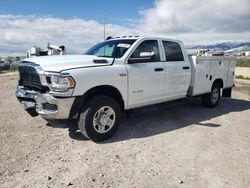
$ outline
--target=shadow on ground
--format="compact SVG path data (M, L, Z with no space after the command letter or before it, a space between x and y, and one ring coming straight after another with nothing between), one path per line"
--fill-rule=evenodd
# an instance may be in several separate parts
M224 125L215 124L210 122L203 122L232 112L239 112L250 109L250 102L242 100L236 99L231 99L223 98L219 104L216 108L205 108L200 105L200 101L197 99L184 99L180 101L160 104L151 106L129 111L128 116L124 116L120 127L117 132L113 137L106 141L99 143L104 144L122 141L125 140L137 138L142 138L160 134L186 127L192 125L203 126L211 128L216 128ZM72 139L79 140L86 140L73 126L69 126L69 135ZM73 121L71 125L75 124Z

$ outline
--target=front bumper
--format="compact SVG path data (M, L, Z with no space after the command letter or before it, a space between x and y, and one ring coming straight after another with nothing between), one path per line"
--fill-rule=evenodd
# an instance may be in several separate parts
M46 94L42 94L38 92L34 91L26 90L21 86L17 86L16 91L16 96L20 102L23 106L25 110L29 112L32 116L39 115L45 119L68 119L69 117L70 111L72 106L75 99L75 97L71 97L57 98L48 93Z

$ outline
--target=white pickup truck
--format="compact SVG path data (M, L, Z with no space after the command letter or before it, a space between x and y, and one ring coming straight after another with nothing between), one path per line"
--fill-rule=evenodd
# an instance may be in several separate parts
M120 122L122 112L131 109L153 104L189 97L200 96L203 104L207 107L214 107L218 104L221 94L226 97L230 97L233 84L235 65L235 59L228 57L214 57L188 56L184 47L180 41L163 38L151 37L127 37L107 40L97 44L91 48L83 55L71 55L29 58L24 60L19 67L19 83L16 89L16 96L30 115L34 116L39 115L47 120L62 119L77 119L79 129L84 136L96 142L110 138L116 131Z

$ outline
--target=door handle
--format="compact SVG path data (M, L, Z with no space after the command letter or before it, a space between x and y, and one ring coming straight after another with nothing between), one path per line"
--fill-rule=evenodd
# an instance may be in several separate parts
M190 68L191 67L185 66L182 68L185 70Z
M155 72L163 71L165 69L161 68L155 68L155 70L154 68Z

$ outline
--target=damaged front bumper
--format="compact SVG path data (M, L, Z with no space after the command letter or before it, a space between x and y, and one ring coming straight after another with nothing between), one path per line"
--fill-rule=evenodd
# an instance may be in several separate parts
M32 116L34 116L39 115L45 119L51 120L54 119L68 119L69 117L70 111L72 106L75 99L75 97L61 97L59 98L55 97L48 93L44 94L34 91L26 90L21 86L17 86L16 91L16 96L21 104L22 104L25 110Z

